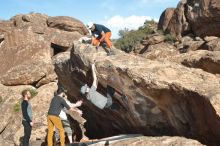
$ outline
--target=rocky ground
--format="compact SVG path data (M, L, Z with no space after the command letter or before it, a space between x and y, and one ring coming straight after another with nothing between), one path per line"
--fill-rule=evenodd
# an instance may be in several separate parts
M95 59L99 84L97 90L105 96L106 86L110 85L119 92L125 93L128 98L114 98L114 102L118 103L121 108L117 111L108 109L100 110L85 99L82 107L86 130L86 134L90 139L104 138L122 134L142 134L146 136L132 137L111 141L109 145L176 145L180 146L187 145L218 145L220 141L220 68L220 46L220 33L218 28L220 11L220 2L216 0L181 0L176 8L168 8L162 14L158 26L161 30L174 36L175 40L171 42L167 41L166 35L157 30L152 34L145 37L134 52L129 54L116 49L113 56L106 56L106 51L101 47L97 48L79 42L78 39L88 33L82 22L71 17L52 17L42 14L34 13L14 16L9 20L0 22L0 111L2 115L0 123L0 146L19 145L23 134L23 128L21 124L21 113L20 109L21 93L24 89L30 88L36 95L31 101L33 108L34 124L31 140L32 145L39 145L45 140L47 127L46 117L49 104L54 92L57 88L57 79L68 89L68 96L72 103L83 98L79 91L81 85L86 83L91 85L92 80L90 63ZM77 140L81 139L79 128L74 124L78 123L70 118Z

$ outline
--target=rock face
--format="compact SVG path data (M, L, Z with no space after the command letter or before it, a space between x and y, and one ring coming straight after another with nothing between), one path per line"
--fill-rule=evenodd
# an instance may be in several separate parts
M162 58L164 59L166 58L170 58L172 56L177 56L175 55L179 54L178 50L172 45L171 44L162 42L163 43L155 44L157 45L153 45L147 46L149 47L145 50L142 50L143 54L140 56L143 56L148 59L155 60Z
M83 35L88 32L85 27L79 20L68 17L49 17L49 16L37 13L31 13L24 15L16 15L9 20L0 22L0 63L1 61L0 69L0 109L2 114L2 118L0 126L0 136L1 144L10 145L19 145L21 138L23 135L23 127L21 123L21 113L20 109L21 91L27 88L31 88L37 91L38 95L32 99L33 113L35 125L33 128L31 141L36 141L36 139L44 140L46 135L47 123L46 117L50 101L57 87L56 82L57 76L54 70L53 60L52 58L60 53L67 51L73 44L74 40L78 40ZM58 25L64 26L62 28Z
M87 121L88 126L87 133L90 137L104 137L118 134L123 133L136 133L140 132L146 134L151 134L156 135L161 134L161 131L166 132L172 134L173 132L164 116L150 97L146 99L139 90L136 91L135 85L130 85L130 93L125 94L128 95L131 101L130 103L122 98L115 99L115 103L116 102L121 105L120 110L118 111L114 111L107 109L101 110L96 107L89 102L85 102L84 116ZM110 76L110 74L113 74L114 67L108 60L104 60L106 57L106 52L100 48L98 52L92 47L87 47L84 45L75 44L75 46L71 53L71 59L69 54L65 54L57 56L56 60L59 60L55 67L58 78L61 83L64 84L67 89L71 89L70 93L76 100L83 99L78 89L87 82L91 85L92 78L89 64L89 60L97 56L96 60L97 59L102 58L106 66L100 67L107 71L108 68L109 73L104 72L98 74L100 75L102 74L105 79L99 79L100 83L98 89L104 96L106 94L105 89L107 84L114 85L115 88L122 92L122 89L118 87L122 87L127 81L122 81L115 71L116 76ZM125 53L115 51L119 54L122 54L121 58ZM118 83L113 84L116 80ZM124 87L125 90L128 87ZM128 91L124 91L125 93Z
M48 26L54 28L60 29L66 31L74 31L72 32L76 31L80 32L80 34L84 35L88 33L88 31L84 26L82 22L78 20L71 17L63 16L59 16L55 17L50 17L47 21Z
M163 35L155 34L151 34L153 35L148 35L142 42L143 45L152 45L160 43L164 41L165 37Z
M202 69L207 72L214 74L220 74L220 69L219 71L220 63L220 59L219 61L220 53L219 51L213 51L215 52L204 50L198 50L196 51L195 51L187 53L176 55L172 57L168 58L171 61L179 63L184 65L188 67L194 68L198 68Z
M13 85L30 84L38 86L48 83L56 79L56 75L53 70L54 70L51 58L58 53L68 50L68 48L72 46L74 40L78 40L82 35L86 33L86 29L84 25L79 21L69 17L48 17L48 16L36 13L31 14L23 15L18 15L14 17L9 21L4 21L0 23L0 41L1 39L0 46L1 51L0 54L1 67L0 74L0 82L5 85ZM68 27L67 23L72 25ZM59 26L63 26L62 28Z
M108 138L109 140L109 146L116 146L129 145L134 146L138 145L145 146L157 146L161 145L165 146L169 146L173 145L178 146L203 146L202 144L195 140L188 139L181 137L170 137L166 136L160 137L150 137L138 136L134 137L130 136L123 136L126 138L116 137ZM102 146L104 145L106 141L102 142L99 142L95 144L92 144L92 146Z
M167 19L172 15L172 11L168 9L161 15L159 29L162 29L170 33L174 36L178 38L187 33L193 33L197 36L203 37L208 36L220 36L219 25L219 23L215 23L220 21L220 2L217 0L181 0L175 10L171 19Z
M216 38L218 39L214 39L205 44L205 48L210 51L220 51L220 38Z
M220 1L216 0L187 0L187 7L190 8L190 11L188 11L187 16L187 18L189 22L192 27L193 32L198 36L203 36L201 37L208 36L220 36L220 32L218 28L219 28L219 23L215 23L220 21L219 15L220 17Z
M165 31L166 31L167 28L174 13L175 8L168 8L161 14L158 25L158 29Z
M182 33L183 34L185 34L189 29L189 25L187 21L186 22L185 12L184 14L185 6L185 0L181 0L178 5L176 9L175 8L174 13L170 21L166 31L167 31L174 36L179 40L181 40Z
M220 93L219 86L220 79L215 76L200 70L187 68L187 67L166 61L152 61L136 56L130 55L120 52L116 52L117 55L106 57L106 53L100 49L98 51L92 47L87 47L83 44L75 43L74 47L72 50L70 59L66 58L63 62L56 65L56 71L61 82L69 88L73 89L71 94L78 99L80 98L79 87L85 83L91 83L91 75L89 63L94 59L96 59L96 65L98 73L99 83L98 90L103 93L103 89L108 84L120 92L124 92L128 97L128 102L120 98L114 99L115 101L120 103L121 108L125 108L128 110L119 113L115 112L110 115L108 110L102 111L102 115L98 109L91 105L87 105L85 107L99 115L98 118L95 114L89 115L85 115L87 120L94 132L98 132L90 120L91 116L102 123L97 122L99 129L99 133L102 126L106 131L106 118L108 118L112 121L118 121L117 126L121 132L129 127L131 127L137 131L138 131L138 127L147 131L160 123L161 127L156 127L160 129L166 127L170 130L170 124L175 130L175 132L181 135L193 137L205 141L218 141L220 137L219 100ZM113 119L113 115L117 120ZM155 121L148 121L153 119ZM67 70L71 68L73 70ZM104 115L104 117L99 116ZM103 120L105 124L103 125Z

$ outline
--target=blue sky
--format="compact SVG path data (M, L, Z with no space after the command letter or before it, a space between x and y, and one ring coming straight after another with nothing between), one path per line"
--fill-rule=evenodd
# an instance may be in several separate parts
M100 23L105 25L111 29L113 33L113 38L116 38L119 30L124 28L135 29L142 25L146 19L153 19L158 20L161 14L165 8L170 7L175 7L180 0L2 0L1 2L0 15L0 19L9 19L13 16L17 14L26 14L30 12L37 12L46 14L50 16L70 16L76 18L80 20L85 24L91 21L96 23Z

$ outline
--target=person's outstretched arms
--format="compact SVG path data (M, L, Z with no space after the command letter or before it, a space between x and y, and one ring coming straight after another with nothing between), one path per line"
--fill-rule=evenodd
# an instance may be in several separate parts
M76 108L81 106L83 102L81 99L80 101L78 101L75 103L70 103L68 100L67 103L71 108Z
M98 84L96 72L95 64L93 62L92 67L92 72L93 78L93 82L92 86L96 87L97 89L97 82Z

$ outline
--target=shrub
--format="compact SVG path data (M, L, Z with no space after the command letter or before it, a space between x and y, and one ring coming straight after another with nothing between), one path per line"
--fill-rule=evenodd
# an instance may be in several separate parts
M171 43L171 44L176 42L177 41L176 38L169 34L166 34L165 37L165 42Z
M144 36L145 38L147 34L152 34L153 32L153 30L151 28L147 27L141 27L137 30L131 30L129 31L128 29L122 30L119 31L120 38L116 41L114 45L115 45L117 49L118 48L126 52L130 52L134 49L135 45L139 43L139 42L143 40Z
M21 102L18 102L14 104L13 109L15 113L19 112L21 108L20 103Z
M27 89L29 90L32 96L32 98L36 96L38 93L36 89L31 88Z

